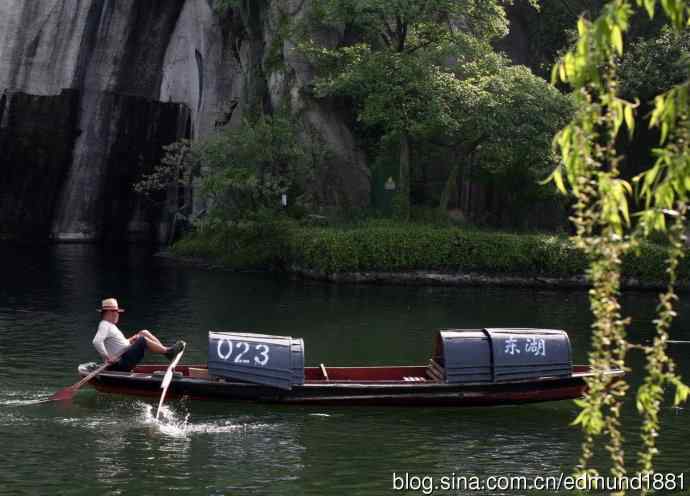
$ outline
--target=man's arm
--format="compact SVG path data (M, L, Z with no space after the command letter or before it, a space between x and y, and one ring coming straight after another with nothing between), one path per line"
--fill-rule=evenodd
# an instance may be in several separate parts
M105 337L99 328L99 330L93 340L93 344L96 350L105 360L109 359L104 343Z
M108 337L109 331L108 327L100 325L99 326L98 330L93 340L93 344L96 350L106 362L110 364L116 361L110 357L105 346L105 339Z

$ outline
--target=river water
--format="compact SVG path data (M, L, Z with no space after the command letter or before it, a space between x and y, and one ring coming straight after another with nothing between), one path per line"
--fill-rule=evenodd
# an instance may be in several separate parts
M146 248L61 245L30 249L4 245L0 252L0 495L98 494L265 495L337 495L424 494L394 490L393 475L489 477L509 475L554 476L570 471L578 459L581 434L569 425L578 411L571 401L512 407L461 409L444 408L296 407L239 403L172 401L166 405L162 421L154 421L156 401L105 395L84 387L70 404L38 403L53 392L78 380L76 364L98 359L91 343L100 316L96 311L102 298L115 295L126 310L119 325L125 332L148 328L168 343L182 337L189 343L183 362L204 362L209 330L243 330L304 337L307 365L416 364L429 359L435 329L452 327L465 328L513 326L568 329L576 363L586 360L590 319L586 292L495 288L337 286L262 274L240 274L180 266L156 257ZM662 412L663 424L656 467L661 472L685 473L686 489L690 470L690 410L672 407L667 398ZM631 339L642 341L651 336L655 297L653 293L628 293L623 302L632 319ZM624 409L624 429L630 468L639 444L632 394ZM690 340L690 304L686 293L681 299L680 317L674 328L674 339ZM690 379L690 345L674 345L673 354L685 379ZM639 384L641 359L633 353L631 383ZM433 494L466 494L458 491Z

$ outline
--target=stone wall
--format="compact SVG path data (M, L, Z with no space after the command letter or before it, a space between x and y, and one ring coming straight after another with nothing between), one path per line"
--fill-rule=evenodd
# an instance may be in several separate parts
M51 221L59 193L65 181L72 158L72 149L77 136L79 93L74 90L64 90L58 95L46 96L21 93L4 93L0 98L0 237L47 238L51 229Z
M212 11L210 0L3 0L0 4L0 90L6 94L7 115L2 130L2 145L8 154L0 163L0 219L10 219L0 229L5 235L16 236L32 233L62 241L90 241L108 238L143 239L154 233L166 240L166 217L143 208L131 189L132 182L158 159L161 146L182 137L202 138L223 124L242 125L242 117L259 106L268 112L287 106L322 136L334 157L324 168L321 195L328 203L366 206L369 201L369 173L364 158L340 113L328 102L319 102L309 96L312 72L308 64L293 53L294 43L281 37L279 26L286 16L299 18L310 7L307 0L254 0L241 2L242 8L221 17ZM338 42L338 33L327 33L328 43ZM38 177L50 177L49 184L39 187ZM37 156L23 159L33 146ZM27 185L35 185L38 190L29 192ZM38 157L45 150L50 159Z

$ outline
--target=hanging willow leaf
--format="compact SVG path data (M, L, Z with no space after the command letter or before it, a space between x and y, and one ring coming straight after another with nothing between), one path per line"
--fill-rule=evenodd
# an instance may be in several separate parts
M553 180L558 190L563 194L567 194L567 190L564 183L562 175L562 171L560 167L554 171L549 179Z
M684 384L679 380L673 380L674 384L676 388L674 399L674 406L678 406L681 404L685 403L690 395L690 387Z
M635 123L633 106L628 104L624 108L624 113L626 125L629 133L629 137L632 139L634 132Z
M623 55L623 39L622 32L619 26L613 26L611 30L611 39L613 46L616 50L619 55Z
M625 49L625 36L636 5L650 17L654 16L656 4L655 0L611 0L604 5L598 18L592 21L580 18L577 25L578 39L572 49L564 56L551 74L572 85L579 111L554 142L555 151L561 155L562 164L550 177L559 190L567 189L575 199L572 219L576 229L574 243L588 255L591 261L587 274L591 283L590 302L594 318L590 364L596 370L605 370L612 366L625 367L625 355L628 345L625 333L628 320L623 317L619 301L622 258L634 246L656 229L669 237L666 270L669 276L668 290L660 296L655 322L657 337L654 345L647 348L647 375L637 394L636 405L643 418L642 435L643 447L638 454L642 471L651 471L653 458L658 451L655 445L659 429L659 415L665 385L676 384L676 402L685 401L690 395L690 391L673 372L673 364L664 347L670 324L676 313L672 305L676 300L674 289L679 258L683 256L685 220L690 192L690 163L687 152L690 135L688 84L678 86L655 97L649 126L660 129L660 147L653 151L657 159L651 166L633 179L639 196L634 202L631 183L619 178L621 160L615 138L624 122L631 140L634 136L637 101L633 103L621 100L617 93L619 85L616 80L618 59ZM578 470L586 473L594 455L595 437L605 435L611 458L611 474L625 473L620 413L627 386L623 380L610 385L600 377L588 381L588 393L577 404L581 410L574 422L586 433ZM675 27L686 22L688 2L680 0L661 0L662 8Z
M655 127L659 125L660 119L664 111L665 105L665 100L664 95L657 95L654 100L654 109L651 116L649 125L651 129L651 127Z
M644 0L644 7L645 7L650 18L651 19L653 19L655 12L655 0ZM638 0L638 4L639 4L639 0Z

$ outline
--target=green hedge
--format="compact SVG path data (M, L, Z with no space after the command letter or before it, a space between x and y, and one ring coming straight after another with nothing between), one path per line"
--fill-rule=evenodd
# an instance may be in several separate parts
M292 233L290 243L292 261L298 266L328 273L370 271L393 272L416 270L430 270L456 272L474 272L490 274L523 274L561 277L581 274L585 266L585 260L582 254L573 249L565 239L554 236L474 231L459 228L439 227L409 224L385 226L376 225L344 230L321 228L300 229Z
M235 268L282 267L295 267L327 273L370 272L399 272L419 270L505 275L556 277L571 277L585 274L587 259L563 236L540 234L516 234L475 230L465 228L419 224L407 224L388 221L370 221L348 227L307 227L288 222L275 222L267 224L247 223L228 228L200 231L177 243L172 251L179 255L201 257ZM663 261L665 257L664 249L658 245L648 244L624 260L624 274L644 282L660 282L665 280ZM690 263L686 258L681 265L680 277L687 282L690 272Z

